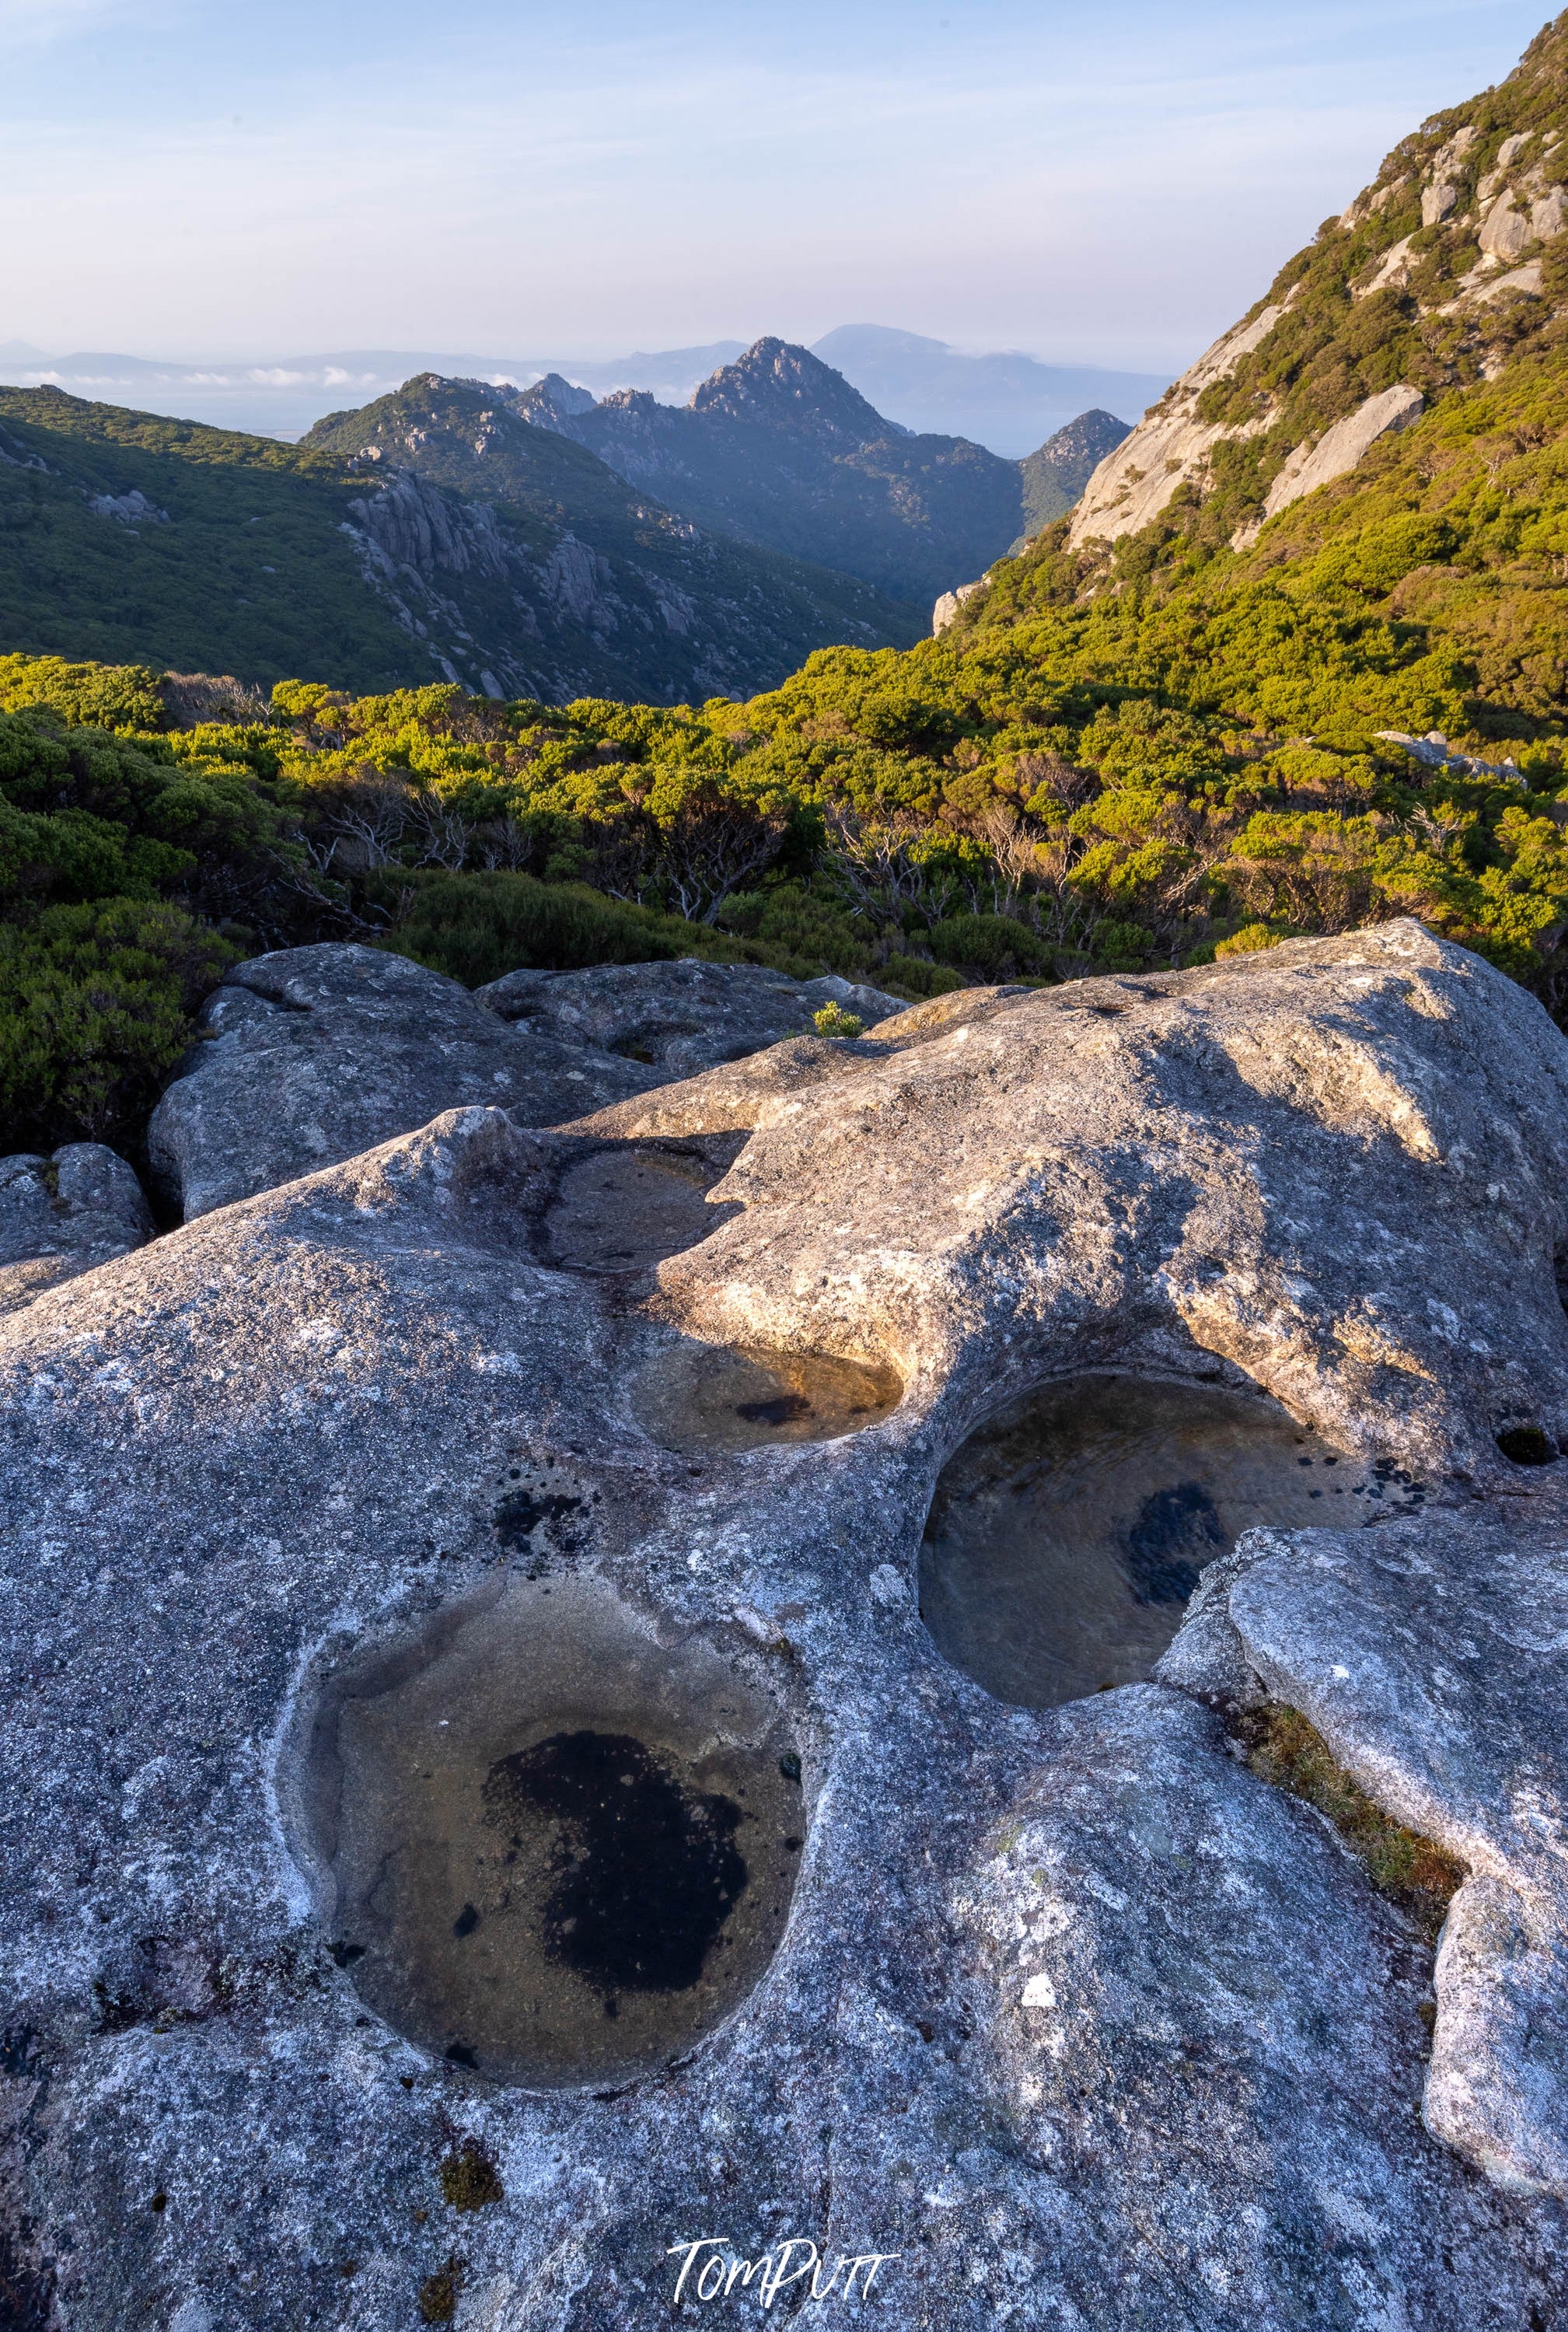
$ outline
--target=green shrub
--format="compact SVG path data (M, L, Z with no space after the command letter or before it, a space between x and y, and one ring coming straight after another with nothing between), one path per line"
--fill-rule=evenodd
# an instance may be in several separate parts
M119 666L96 663L70 664L58 656L0 655L0 711L12 712L33 706L46 709L65 725L96 727L113 731L155 732L167 728L168 717L157 673L140 665Z
M1023 923L1001 914L971 913L947 917L931 927L925 937L939 962L966 971L974 978L985 982L1003 982L1021 971L1036 972L1050 971L1053 961L1052 950Z
M1139 923L1108 917L1096 930L1092 947L1096 969L1111 972L1136 972L1145 968L1155 947L1154 935Z
M1268 949L1279 944L1282 935L1263 922L1254 922L1244 926L1231 936L1216 943L1212 951L1216 958L1244 954Z
M775 961L776 951L661 913L616 901L577 883L548 884L525 874L497 872L465 874L419 870L379 874L366 885L369 898L394 911L392 923L382 944L476 987L518 968L568 970L597 965L699 956L717 961Z
M49 1149L64 1141L96 1140L133 1147L162 1084L193 1037L195 1008L241 951L187 913L158 901L120 897L46 908L27 924L0 923L0 1123L5 1127L5 1147Z
M921 1000L962 989L966 984L961 972L951 968L900 952L889 955L882 966L869 976L873 984L888 991L907 994Z
M862 971L867 962L868 934L834 899L798 880L789 880L765 891L736 894L716 918L718 927L775 951L779 960L807 977L826 970L854 977Z
M223 760L216 768L191 765L158 737L127 738L95 727L62 727L51 712L37 707L0 715L0 912L41 902L205 890L208 907L224 913L248 887L282 865L275 850L285 822L284 812L245 763Z

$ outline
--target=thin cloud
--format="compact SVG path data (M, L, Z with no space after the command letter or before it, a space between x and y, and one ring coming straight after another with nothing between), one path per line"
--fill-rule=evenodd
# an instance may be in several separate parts
M151 11L138 0L0 0L0 49L17 51L62 43L91 33L134 21L161 24L167 20L167 10Z
M567 349L584 356L780 330L800 338L874 313L946 338L1106 356L1154 368L1193 351L1251 297L1423 112L1501 74L1536 22L1516 0L1321 1L1262 13L1236 0L1192 0L1180 11L1111 0L1091 19L1046 0L983 0L939 41L936 8L904 0L897 43L877 39L880 0L837 13L844 37L828 41L823 0L739 13L681 0L654 14L604 0L589 43L560 13L453 0L449 36L432 49L425 15L385 0L376 36L346 70L299 73L276 41L224 73L211 16L187 17L177 41L105 39L105 68L41 94L19 71L0 98L9 163L0 195L10 285L4 327L47 348L122 345L233 361L327 346ZM0 30L38 19L104 22L106 0L0 0ZM137 76L166 76L154 104Z

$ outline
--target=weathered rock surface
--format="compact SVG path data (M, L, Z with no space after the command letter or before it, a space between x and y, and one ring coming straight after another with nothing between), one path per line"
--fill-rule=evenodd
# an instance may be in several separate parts
M1202 421L1196 409L1204 388L1231 376L1241 358L1262 343L1288 308L1289 299L1267 305L1213 343L1093 473L1073 514L1068 540L1074 548L1094 538L1111 540L1145 526L1164 508L1179 485L1205 473L1210 450L1221 436L1252 435L1250 427L1234 431Z
M1345 209L1336 227L1359 238L1345 253L1345 289L1356 304L1379 292L1406 293L1415 281L1421 312L1451 317L1509 299L1551 296L1541 254L1568 228L1568 194L1560 184L1561 131L1529 129L1492 142L1500 125L1495 111L1487 129L1466 123L1424 157L1420 149L1426 132L1402 141L1385 160L1378 180ZM1300 294L1300 282L1226 333L1177 381L1094 472L1072 515L1068 540L1075 548L1138 531L1162 513L1180 489L1205 495L1213 484L1215 447L1288 426L1294 431L1258 522L1236 530L1231 546L1249 548L1265 521L1301 497L1352 470L1383 436L1419 419L1422 404L1415 389L1403 383L1379 390L1326 427L1306 427L1280 383L1297 375L1267 346ZM1502 89L1526 118L1555 103L1562 71L1548 29ZM1250 396L1225 420L1203 417L1203 391L1235 376L1242 358L1259 349L1264 357ZM1444 272L1421 283L1440 229L1448 240ZM1493 379L1510 358L1495 345L1487 354L1483 377ZM1457 276L1446 267L1478 246L1478 258ZM1491 148L1492 167L1479 168Z
M964 605L984 588L985 578L982 578L961 585L939 596L934 604L932 620L932 632L934 636L939 636L954 623Z
M646 1062L666 1079L683 1078L808 1031L816 1012L835 1004L870 1027L908 1010L903 1001L869 986L830 975L801 982L764 968L683 961L598 967L576 972L518 970L474 991L476 998L503 1018L572 1043Z
M238 966L203 1009L203 1043L155 1111L147 1138L155 1167L188 1219L417 1128L447 1108L485 1103L505 1107L518 1125L552 1125L725 1060L739 1058L810 1027L813 1014L832 1002L869 1025L907 1009L898 998L832 976L799 982L761 968L687 961L602 967L577 973L518 970L475 992L405 958L350 943L329 943L254 958Z
M1402 1921L1346 1871L1345 1852L1316 1819L1228 1757L1220 1723L1180 1696L1143 1686L1060 1712L1037 1771L1011 1801L956 1907L976 1973L976 2031L984 2032L1008 2111L1007 2136L1060 2199L1056 2223L1029 2229L1058 2310L1023 2322L1354 2324L1487 2321L1478 2279L1505 2256L1504 2214L1435 2151L1417 2117L1430 1962Z
M0 1706L5 2270L22 2321L103 2332L141 2321L213 2332L392 2332L437 2310L486 2332L638 2332L671 2313L680 2244L752 2260L795 2237L838 2257L893 2252L858 2312L899 2327L1497 2327L1554 2324L1568 2307L1568 2216L1467 2133L1525 2127L1500 2086L1527 2062L1535 2128L1560 2128L1551 2048L1525 2059L1516 1991L1472 1976L1499 1947L1462 1918L1442 1947L1439 2060L1422 2059L1430 1954L1314 1814L1241 1769L1197 1691L1215 1668L1293 1691L1375 1794L1404 1774L1547 1938L1558 1735L1554 1600L1524 1642L1533 1554L1496 1594L1494 1548L1549 1543L1562 1495L1496 1446L1510 1426L1568 1437L1568 1331L1553 1270L1568 1229L1568 1047L1535 1002L1486 965L1405 922L1175 975L940 998L849 1044L803 1037L543 1133L477 1106L237 1205L45 1295L0 1326L7 1677ZM331 1883L329 1681L379 1644L412 1677L469 1614L569 1573L649 1640L717 1647L796 1743L803 1781L799 1880L775 1958L729 2021L655 2077L612 2088L530 2092L419 2047L366 2009ZM1215 1578L1193 1673L1039 1714L999 1703L936 1656L916 1604L919 1538L938 1470L975 1424L1034 1384L1107 1367L1273 1391L1316 1441L1420 1475L1440 1511L1355 1537L1302 1535ZM903 1381L899 1405L840 1438L667 1448L639 1421L706 1347L731 1343L877 1364ZM712 1235L636 1279L553 1266L545 1231L559 1180L601 1144L719 1167Z
M1506 2185L1568 2196L1568 1504L1558 1495L1544 1514L1447 1515L1363 1535L1249 1534L1226 1581L1212 1590L1160 1669L1173 1679L1249 1700L1248 1682L1307 1715L1343 1763L1389 1813L1443 1847L1473 1873L1451 1907L1437 1969L1437 2021L1424 2107L1428 2126Z
M154 1228L147 1200L133 1169L115 1152L98 1143L66 1144L48 1158L25 1152L0 1159L0 1313L24 1305L46 1288L90 1270L144 1243Z
M188 1219L358 1152L455 1106L488 1103L508 1109L519 1123L555 1123L658 1081L645 1067L541 1032L515 1032L456 981L403 957L358 945L330 943L265 954L237 966L202 1010L203 1041L186 1072L167 1088L149 1123L148 1145L153 1165Z
M1313 445L1297 448L1272 483L1265 501L1265 518L1271 517L1297 500L1354 468L1372 444L1383 435L1408 427L1423 411L1424 400L1421 390L1401 383L1366 399L1356 410L1331 426Z

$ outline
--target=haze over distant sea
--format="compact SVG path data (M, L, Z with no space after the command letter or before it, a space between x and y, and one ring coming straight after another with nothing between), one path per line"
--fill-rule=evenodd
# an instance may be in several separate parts
M663 403L682 404L711 372L742 354L745 342L730 339L706 345L594 360L423 349L338 351L250 361L184 362L94 351L51 353L17 339L0 343L0 381L24 387L53 383L75 397L289 439L296 438L325 414L363 406L424 370L524 386L553 370L602 397L622 387L648 390ZM841 371L885 416L908 428L966 437L1010 458L1022 457L1079 413L1099 406L1132 424L1168 385L1170 377L1089 366L1056 366L1018 351L968 356L939 340L880 326L841 327L815 343L813 352Z

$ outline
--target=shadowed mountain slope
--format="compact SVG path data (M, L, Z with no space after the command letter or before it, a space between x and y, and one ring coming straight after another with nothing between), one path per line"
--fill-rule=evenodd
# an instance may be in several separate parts
M922 607L1003 551L1020 532L1023 509L1019 467L964 439L913 434L885 419L848 381L805 349L766 338L703 383L685 408L667 406L641 392L622 392L584 411L570 411L539 385L517 400L531 418L589 448L622 476L692 520L802 559L813 559Z
M508 456L484 464L486 392L430 383L339 425L322 424L302 447L75 400L54 389L0 390L0 648L226 672L262 683L301 672L348 689L375 690L448 678L482 693L562 702L589 694L670 702L749 691L781 678L820 645L898 645L917 636L917 621L860 583L703 533L633 492L584 449L527 426L501 406L492 416Z

